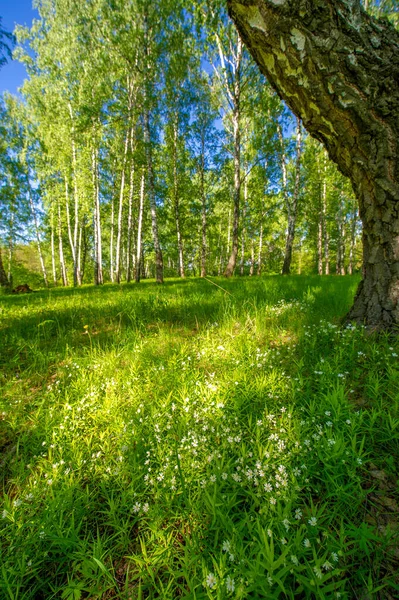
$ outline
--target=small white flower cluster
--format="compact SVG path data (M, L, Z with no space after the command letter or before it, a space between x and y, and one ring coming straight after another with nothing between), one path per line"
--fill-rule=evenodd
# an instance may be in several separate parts
M136 502L133 506L132 511L134 514L141 515L147 514L150 508L148 503L145 503L143 504L139 502Z

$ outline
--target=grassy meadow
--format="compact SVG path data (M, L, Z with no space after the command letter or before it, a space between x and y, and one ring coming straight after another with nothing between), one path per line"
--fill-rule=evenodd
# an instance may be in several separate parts
M366 600L399 598L399 462L399 339L369 334L361 327L341 328L340 319L350 306L358 281L357 277L270 277L257 278L168 280L162 288L150 281L135 284L44 290L26 296L0 296L0 472L2 488L0 523L0 598L12 600L151 599L337 598Z

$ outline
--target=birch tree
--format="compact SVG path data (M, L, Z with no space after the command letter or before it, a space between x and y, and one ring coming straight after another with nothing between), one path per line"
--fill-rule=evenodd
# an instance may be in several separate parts
M324 144L331 158L351 181L359 204L359 211L363 224L363 278L347 318L364 323L373 328L393 328L399 324L399 218L397 212L399 197L399 163L397 159L399 139L399 81L397 75L399 64L399 33L388 21L378 20L366 14L359 0L313 0L307 4L293 0L247 0L228 0L229 11L244 41L263 72L311 134Z

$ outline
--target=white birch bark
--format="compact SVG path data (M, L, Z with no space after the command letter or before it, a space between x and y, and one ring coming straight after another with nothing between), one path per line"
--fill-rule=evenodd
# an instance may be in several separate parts
M58 238L59 258L62 282L64 287L68 286L69 284L68 280L63 247L62 230L61 207L59 199L57 203L58 211Z
M74 219L73 242L73 246L74 250L73 254L74 268L74 286L78 286L81 285L80 263L80 255L78 250L79 218L79 195L77 175L77 158L76 154L75 131L73 110L71 104L68 103L71 120L71 139L72 161L72 171L74 195Z
M48 280L46 267L44 261L41 244L38 221L36 212L32 196L30 189L29 189L28 193L31 212L33 217L35 230L37 246L39 258L40 263L44 281L46 288L49 285ZM53 224L51 228L52 242L53 240ZM54 253L53 243L52 246L52 257Z
M143 168L141 177L140 194L139 204L138 219L137 233L136 256L136 262L135 281L138 283L140 280L141 274L142 252L142 229L144 209L145 187L145 173Z

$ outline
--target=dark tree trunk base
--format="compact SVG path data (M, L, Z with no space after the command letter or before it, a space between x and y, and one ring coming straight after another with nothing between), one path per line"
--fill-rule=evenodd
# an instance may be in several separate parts
M398 307L391 304L390 306L379 298L376 292L371 290L367 290L367 280L361 280L355 296L353 305L343 320L343 324L355 323L364 325L372 330L384 330L399 331L399 322Z

